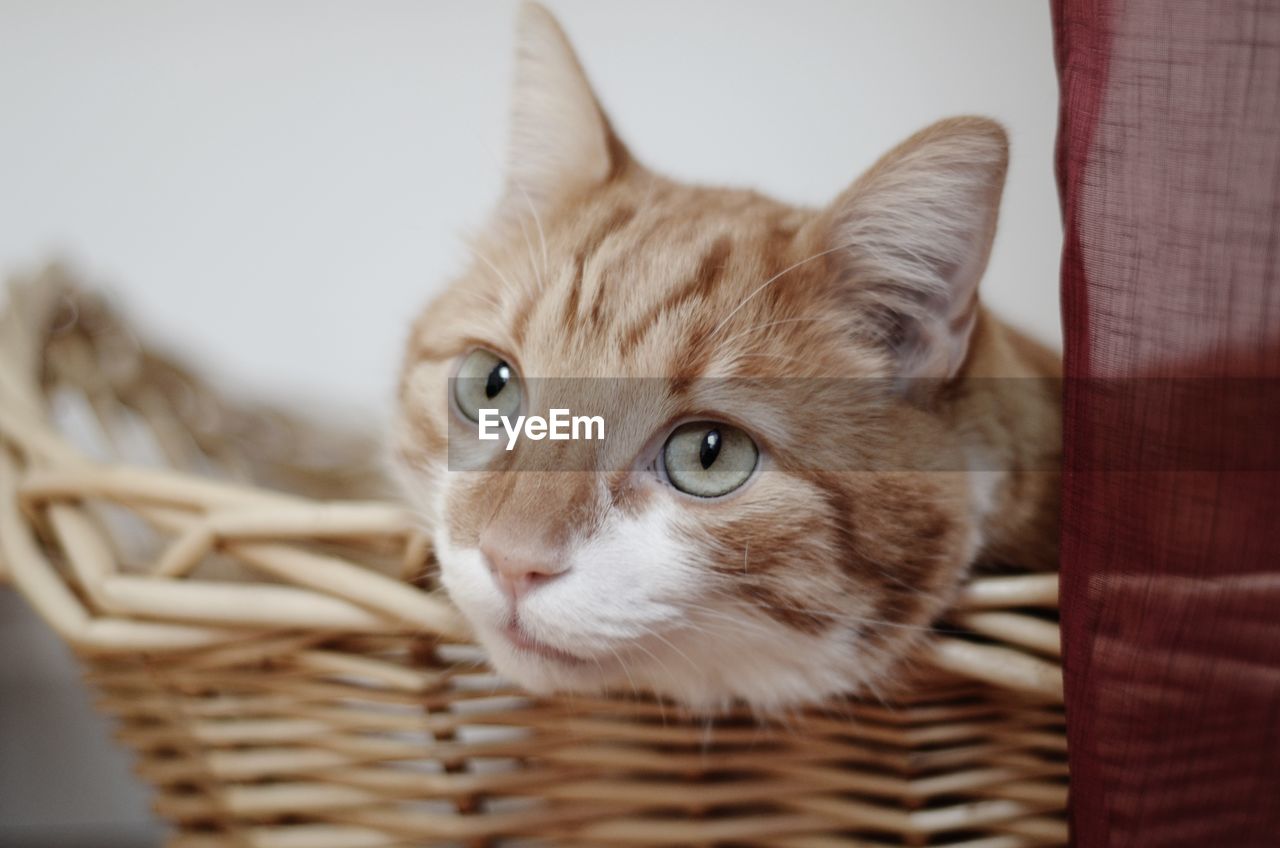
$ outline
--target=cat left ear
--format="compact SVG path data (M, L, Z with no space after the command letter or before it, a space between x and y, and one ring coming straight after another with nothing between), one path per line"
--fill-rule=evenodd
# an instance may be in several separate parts
M978 314L977 293L993 242L1008 160L1007 136L999 123L983 118L946 119L920 131L887 154L829 207L816 221L820 242L837 257L839 294L862 332L885 345L894 359L898 379L954 377L964 363Z
M507 194L523 205L522 193L536 204L543 204L560 191L604 183L627 163L627 152L617 139L564 32L549 11L537 3L525 2L520 8L517 35L516 63L508 143Z

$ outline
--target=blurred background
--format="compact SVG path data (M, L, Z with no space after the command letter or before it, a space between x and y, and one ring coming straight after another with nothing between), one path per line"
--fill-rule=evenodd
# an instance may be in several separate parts
M236 391L294 402L324 400L377 427L388 407L399 349L412 315L465 261L460 236L481 223L499 188L515 2L220 2L0 0L0 272L7 276L59 256L117 298L146 334ZM1057 106L1048 3L1025 0L727 0L547 1L570 35L617 129L641 161L678 178L755 187L795 203L823 204L894 143L931 121L957 113L984 113L1005 122L1012 138L1012 163L999 235L983 289L988 304L1045 340L1057 345L1060 230L1052 158ZM65 652L8 590L0 591L0 845L105 847L157 845L161 832L148 821L145 798L82 692Z

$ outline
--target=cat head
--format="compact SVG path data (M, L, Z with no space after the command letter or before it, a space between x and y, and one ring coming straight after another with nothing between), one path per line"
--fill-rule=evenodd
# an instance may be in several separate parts
M398 469L415 507L431 529L444 585L469 620L499 671L537 692L642 689L708 708L737 698L767 709L875 686L913 647L947 602L978 549L981 503L967 474L911 470L922 445L943 446L954 438L944 419L909 401L899 388L921 378L949 380L962 370L979 317L977 289L992 243L1007 160L1006 135L995 122L974 117L942 121L905 140L822 210L795 208L748 191L690 186L669 180L640 165L614 133L560 27L543 8L526 4L521 11L505 193L486 228L474 240L472 266L425 310L413 327L401 377L393 440ZM480 442L473 420L478 405L534 413L584 403L565 386L609 385L590 400L609 426L604 441L563 443L550 453L547 443ZM578 463L571 472L556 464L570 453Z

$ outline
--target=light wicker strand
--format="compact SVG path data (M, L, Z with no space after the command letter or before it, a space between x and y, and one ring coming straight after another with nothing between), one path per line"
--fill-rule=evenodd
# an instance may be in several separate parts
M757 848L869 848L892 845L1004 848L1065 844L1066 769L1055 574L1012 574L974 577L918 662L877 699L845 698L771 722L737 706L709 719L644 697L533 698L494 676L437 584L428 540L400 506L387 501L372 442L358 434L324 430L278 410L229 403L188 371L141 345L111 310L56 268L14 286L0 321L0 573L83 659L87 678L154 791L154 809L173 826L169 848L391 848L437 844L495 846L514 838L564 846L753 846ZM49 411L76 408L100 459L89 460ZM140 439L149 440L152 466L119 454Z

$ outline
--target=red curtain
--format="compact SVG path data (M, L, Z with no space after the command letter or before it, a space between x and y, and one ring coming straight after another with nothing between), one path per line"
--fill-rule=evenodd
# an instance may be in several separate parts
M1280 846L1280 389L1280 3L1273 0L1052 0L1062 98L1057 163L1066 232L1062 286L1065 345L1062 607L1074 842L1081 846Z

